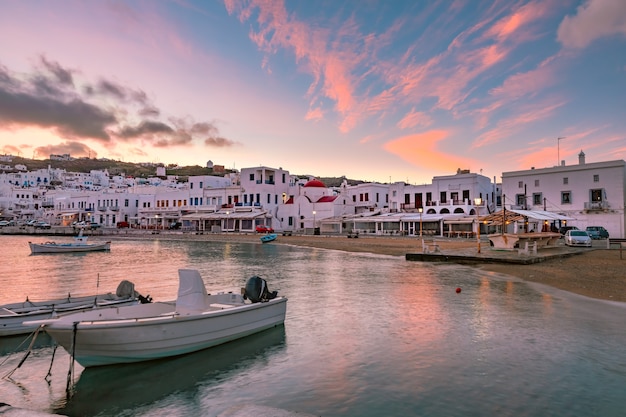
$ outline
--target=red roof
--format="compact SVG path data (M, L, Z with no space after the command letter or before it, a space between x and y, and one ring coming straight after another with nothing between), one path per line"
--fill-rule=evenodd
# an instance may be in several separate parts
M316 202L318 203L329 202L333 202L337 197L338 196L323 196Z
M325 184L322 182L316 179L314 179L309 181L303 186L306 187L315 187L326 188Z

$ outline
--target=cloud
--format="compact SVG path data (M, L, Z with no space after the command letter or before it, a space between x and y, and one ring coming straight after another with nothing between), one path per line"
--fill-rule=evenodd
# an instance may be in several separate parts
M84 157L97 158L98 156L97 152L88 146L80 142L68 141L60 144L54 145L41 146L34 148L34 156L46 159L52 154L70 154L76 157Z
M596 40L604 37L608 37L617 35L626 36L626 2L622 0L590 0L578 7L576 16L566 16L561 23L558 29L557 36L558 40L567 48L584 48Z
M397 127L401 129L405 129L412 128L418 126L422 126L426 127L432 124L433 122L432 118L426 114L422 112L412 110L407 114L397 123Z
M453 172L462 167L470 167L473 163L470 159L458 157L437 150L437 144L449 138L449 132L442 130L433 130L422 133L400 137L385 144L384 149L393 154L423 170L429 170L437 172Z
M94 83L84 82L78 87L76 79L80 74L42 56L30 74L20 76L12 74L6 67L0 65L0 129L13 130L36 128L52 131L60 138L70 140L57 146L64 149L71 148L76 150L76 154L84 151L85 147L78 147L78 141L98 141L114 153L119 140L124 143L136 142L139 147L145 146L146 142L156 147L176 147L197 144L204 147L228 147L237 143L220 136L218 128L213 123L189 121L181 117L171 117L167 120L158 120L162 113L141 89L131 88L107 79L101 79ZM49 150L41 148L44 153L68 153ZM87 152L95 153L90 147Z

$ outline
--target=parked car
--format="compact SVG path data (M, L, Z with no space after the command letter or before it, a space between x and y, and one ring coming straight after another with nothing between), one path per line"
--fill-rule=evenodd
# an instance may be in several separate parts
M173 222L173 223L169 225L169 229L176 230L181 228L182 226L182 222Z
M566 232L564 237L566 246L577 246L592 247L592 238L588 235L586 231L575 229L571 229Z
M575 226L564 226L559 229L559 232L562 236L563 237L569 229L570 230L580 230Z
M39 229L51 229L51 224L50 224L45 221L38 221L33 224L34 228Z
M586 231L592 239L607 239L609 238L609 234L607 230L603 227L601 226L588 226L587 228L586 226Z
M74 229L96 229L101 227L102 226L98 223L94 222L89 222L81 221L73 224Z
M129 228L130 226L130 224L128 222L124 221L119 221L121 222L117 222L117 228Z
M274 229L273 228L262 225L260 225L256 227L256 232L259 233L274 233Z
M9 226L10 224L10 222L6 220L2 220L1 222L0 220L0 227Z

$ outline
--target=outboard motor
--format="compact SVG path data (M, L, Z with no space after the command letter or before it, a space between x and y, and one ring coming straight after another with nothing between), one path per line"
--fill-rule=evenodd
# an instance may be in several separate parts
M270 292L267 287L266 280L261 278L257 276L253 276L248 279L245 287L243 297L244 295L244 299L250 299L252 303L263 302L273 299L277 296L277 291Z

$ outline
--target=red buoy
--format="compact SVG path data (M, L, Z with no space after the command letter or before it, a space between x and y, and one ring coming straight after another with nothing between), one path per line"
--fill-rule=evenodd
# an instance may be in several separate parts
M461 288L459 287L456 288L456 293L461 293Z

